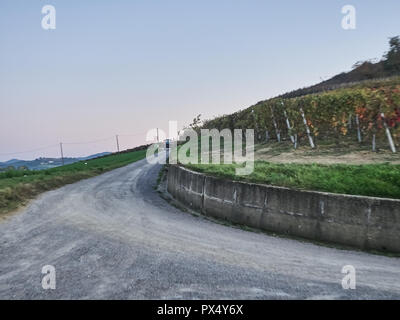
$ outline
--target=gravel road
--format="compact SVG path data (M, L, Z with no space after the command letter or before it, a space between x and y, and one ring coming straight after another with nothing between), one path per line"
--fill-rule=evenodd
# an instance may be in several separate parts
M0 223L0 299L400 299L400 259L353 251L340 250L294 240L270 236L226 226L180 211L161 198L154 188L160 168L143 160L127 166L44 194L34 201L23 211L8 218ZM56 272L56 290L43 290L41 268L46 265L54 265ZM356 290L343 290L341 283L344 276L341 271L344 265L353 265L356 269Z

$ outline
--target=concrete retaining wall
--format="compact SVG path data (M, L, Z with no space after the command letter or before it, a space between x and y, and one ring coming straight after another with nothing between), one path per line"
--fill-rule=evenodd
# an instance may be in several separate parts
M382 251L400 252L400 201L396 200L305 191L299 191L281 187L231 181L204 175L172 164L169 168L168 177L168 192L177 200L187 206L205 215L264 230L316 240L352 246L364 249L374 249Z

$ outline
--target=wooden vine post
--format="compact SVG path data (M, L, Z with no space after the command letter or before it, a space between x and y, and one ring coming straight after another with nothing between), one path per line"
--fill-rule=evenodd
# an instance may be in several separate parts
M389 128L386 122L384 113L381 113L381 115L384 127L386 132L386 136L387 136L390 148L393 153L396 153L396 148L392 138L392 136L390 132Z
M372 151L375 152L376 150L376 136L375 132L372 136Z
M281 142L280 132L277 125L274 115L274 113L272 107L272 106L270 107L272 116L273 122L275 129L278 143L279 142Z
M315 145L313 141L309 127L307 123L303 109L300 106L300 112L303 119L303 122L305 126L307 135L308 137L311 148L315 148Z
M356 120L355 118L357 129L357 134L358 142L361 143L362 141L362 139L360 127L359 115L356 115Z
M253 107L251 111L253 118L254 126L256 140L257 139L259 138L258 132L258 128L257 119L254 108Z
M287 126L291 141L293 143L295 150L297 147L297 142L295 136L291 133L292 129L291 124L290 126L290 122L288 118L286 110L285 109L283 110ZM282 104L283 105L284 105L283 101Z

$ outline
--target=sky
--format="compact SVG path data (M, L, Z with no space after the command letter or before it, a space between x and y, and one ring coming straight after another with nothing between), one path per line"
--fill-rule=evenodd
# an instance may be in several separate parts
M59 143L63 142L65 157L82 156L104 151L115 151L117 133L121 150L145 143L146 131L158 127L168 132L168 121L176 120L180 128L190 123L198 113L205 119L233 112L282 93L317 83L344 71L350 71L354 62L381 57L388 48L388 38L400 34L400 0L328 0L278 0L157 0L96 0L0 0L0 162L11 158L32 159L40 156L59 157ZM356 30L345 30L341 27L342 7L349 4L356 7ZM44 30L41 26L43 5L53 5L56 10L56 30Z

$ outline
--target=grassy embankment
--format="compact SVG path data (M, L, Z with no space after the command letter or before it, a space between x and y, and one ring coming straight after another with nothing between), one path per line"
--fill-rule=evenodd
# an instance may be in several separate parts
M366 196L400 199L400 155L387 152L367 152L362 144L351 144L348 140L341 141L341 145L331 144L328 140L322 141L316 149L305 147L294 151L290 141L285 141L280 143L272 142L255 146L255 161L253 173L247 176L237 176L235 170L240 164L223 164L223 140L221 140L221 164L190 164L184 166L192 170L227 179L287 187L297 189ZM199 156L197 160L201 163L200 156L202 139L199 139L198 146ZM349 154L349 158L340 158ZM367 162L359 157L367 158Z
M344 194L400 199L400 155L383 152L369 152L359 155L375 161L371 163L362 161L357 157L349 157L347 162L335 162L335 158L339 158L344 155L351 155L364 150L364 146L357 144L353 145L348 141L342 141L342 145L338 146L325 139L315 150L305 146L303 150L294 150L289 140L280 143L272 142L255 146L255 160L253 173L247 176L237 176L235 170L240 164L223 164L223 152L224 142L221 138L221 164L201 164L201 145L204 138L199 138L198 145L198 164L190 164L184 165L189 169L214 176L227 179L286 187L303 190L308 190ZM377 159L369 158L372 153ZM300 162L295 164L297 157Z
M195 171L227 179L287 187L297 189L366 196L400 199L400 172L399 155L382 152L360 154L367 159L372 153L377 159L368 159L368 161L374 160L380 163L364 163L358 158L350 158L344 164L342 160L336 163L335 159L347 154L351 155L358 151L365 151L361 145L343 144L340 148L325 141L314 150L306 147L302 150L290 150L292 147L289 141L278 143L272 142L255 146L255 161L253 173L247 176L237 176L235 170L240 164L223 164L223 140L221 140L221 164L201 164L201 147L202 139L199 139L198 146L199 157L198 158L199 164L187 164L186 167ZM299 157L300 163L294 163ZM266 157L272 161L264 161ZM269 150L264 153L267 145Z
M236 176L235 171L239 164L205 165L185 165L190 169L215 176L234 180L245 181L293 188L344 194L360 195L400 199L400 165L382 164L354 165L337 164L335 165L280 163L273 163L262 161L256 161L255 164L254 172L248 176Z
M76 163L46 170L36 171L25 171L13 170L0 173L0 215L16 209L34 197L43 192L63 186L77 181L95 176L100 174L129 164L145 158L146 154L146 150L140 150L126 153L115 154L100 158Z

